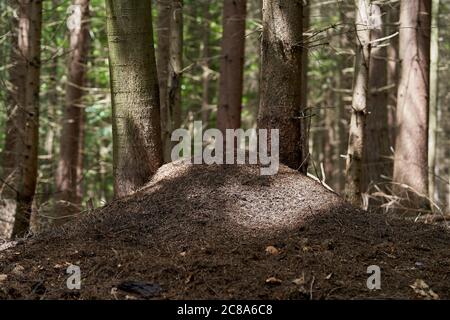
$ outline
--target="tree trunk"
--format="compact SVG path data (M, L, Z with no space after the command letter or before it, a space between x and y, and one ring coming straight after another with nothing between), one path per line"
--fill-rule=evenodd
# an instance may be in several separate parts
M114 188L116 197L121 197L132 193L147 183L162 163L161 133L159 92L153 38L151 0L106 0L108 40L109 46L111 87L113 116L113 154Z
M223 11L223 24L222 47L219 86L219 102L217 118L217 128L223 132L227 129L236 129L241 127L241 116L243 89L243 75L245 44L246 6L246 0L225 0Z
M294 169L306 173L306 165L302 166L303 160L303 149L308 147L306 144L304 128L301 124L302 118L302 98L301 94L302 72L302 44L303 40L302 15L302 1L264 0L263 5L262 61L261 66L261 88L260 107L258 121L258 128L275 129L280 129L280 162L285 164Z
M369 93L367 107L367 114L365 132L365 143L363 149L362 191L369 193L378 189L369 189L376 185L382 190L387 191L385 187L387 181L381 176L392 177L392 162L389 158L390 154L390 143L388 115L387 66L387 53L386 48L382 42L375 42L384 37L382 15L381 8L377 5L371 4L371 19L372 23L371 30L371 44L369 75ZM373 201L369 201L369 205L373 205L380 204Z
M55 197L57 201L63 201L77 206L81 204L81 198L79 186L82 176L82 158L84 126L84 111L83 100L86 83L86 70L89 51L89 0L73 0L72 5L73 11L69 19L70 39L70 53L68 71L68 78L66 88L66 98L60 143L60 157L56 173L56 192ZM67 213L56 204L56 216L67 215ZM65 219L57 219L57 223L63 223Z
M355 15L356 45L355 68L353 90L352 109L346 167L346 182L345 197L348 201L356 206L362 206L362 187L361 183L363 150L365 142L364 130L365 132L368 95L370 56L370 42L371 38L370 25L370 12L371 0L355 0L356 10Z
M440 0L432 0L432 23L431 36L430 59L430 90L429 135L428 159L429 169L429 198L438 203L439 199L436 188L436 177L438 173L436 162L437 154L437 143L438 121L438 92L439 94L438 86L439 74L438 70L439 62L439 12Z
M302 159L304 159L304 165L307 169L308 166L310 153L309 150L309 135L311 124L311 119L310 115L312 114L311 110L308 105L308 71L309 61L307 44L308 36L303 35L302 69L301 92L301 98L302 100L301 107L304 113L301 115L304 117L300 122L303 142L302 140ZM310 24L310 0L304 0L303 13L303 24L302 28L304 32L308 31Z
M390 140L389 142L391 147L395 150L396 131L396 115L397 99L398 87L399 73L398 36L390 39L387 49L388 64L387 67L387 85L389 86L388 95L388 121ZM392 35L399 30L399 9L398 11L399 4L387 5L389 26L385 29L389 30L388 34Z
M202 59L201 63L202 73L202 98L201 117L204 127L209 127L210 116L211 112L210 107L210 81L211 73L209 60L210 58L210 51L209 46L211 29L210 31L210 4L209 0L203 2L203 24L202 53L201 51Z
M165 162L171 162L171 151L174 143L170 140L172 131L181 127L181 90L182 80L183 58L183 0L172 0L171 4L170 25L169 63L168 68L168 80L166 102L166 110L165 119L168 131L163 144L164 149L163 153Z
M158 39L157 48L157 66L160 97L160 107L163 148L165 150L171 148L165 145L170 144L170 138L171 134L167 116L168 114L168 108L167 103L169 67L170 53L171 27L172 5L172 0L159 0L157 3L157 10L158 14L157 23L157 35ZM170 154L168 151L164 151L164 162L170 162Z
M428 204L425 198L428 194L428 124L429 90L430 44L431 10L431 0L409 0L401 2L400 13L400 32L399 49L401 64L401 70L398 94L397 117L397 133L394 166L394 180L395 186L394 191L396 195L402 198L405 206L416 208L426 207Z
M6 232L13 237L19 237L24 235L29 231L33 199L35 193L37 176L38 137L39 121L40 50L42 15L42 1L21 0L17 2L18 22L12 24L18 26L17 39L13 41L12 61L14 65L11 69L10 79L13 86L9 101L10 103L7 113L8 118L5 147L3 155L4 177L5 182L2 187L1 217L14 218L11 233L11 224Z

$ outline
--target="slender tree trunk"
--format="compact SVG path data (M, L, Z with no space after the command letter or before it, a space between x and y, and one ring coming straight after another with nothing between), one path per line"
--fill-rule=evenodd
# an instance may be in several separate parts
M438 168L436 163L437 153L438 112L438 86L439 74L438 70L439 62L439 12L440 0L432 0L432 25L431 36L430 59L430 90L429 135L428 157L429 171L429 196L434 202L439 202L439 199L436 188L436 177L438 174Z
M68 72L68 78L66 88L66 98L60 143L60 158L58 164L56 175L56 192L55 196L56 200L70 203L77 206L81 204L81 198L79 186L81 182L82 172L82 162L84 126L84 111L83 100L86 83L86 70L89 51L89 0L73 0L72 5L73 11L69 19L70 39L70 52ZM57 205L56 207L56 216L60 215L64 216L68 214ZM57 223L63 223L65 219L58 219Z
M170 31L169 58L167 94L166 99L167 113L165 114L168 131L168 135L166 135L166 139L163 143L164 149L164 156L165 162L169 162L170 160L173 143L170 139L171 134L173 130L181 127L181 93L183 62L183 0L171 0Z
M303 148L307 148L305 137L301 124L302 108L301 86L302 78L302 52L303 28L302 1L263 0L263 25L262 48L261 79L261 92L258 128L275 129L280 129L280 162L285 164L294 169L306 173L306 165L302 165Z
M243 75L245 43L246 0L225 0L223 11L223 25L222 46L219 87L219 103L217 119L217 128L223 132L227 129L233 129L240 128L241 124L242 94L243 96Z
M121 197L132 193L147 183L162 163L161 133L159 92L153 38L151 0L106 0L108 39L109 47L111 87L113 114L113 154L114 188L116 197Z
M157 21L157 34L158 38L157 49L157 66L160 97L160 107L161 121L162 137L164 153L164 161L169 163L170 159L170 144L171 128L168 117L168 107L167 105L169 68L170 56L171 27L172 7L172 0L157 0L157 7L158 14Z
M346 182L345 197L351 203L357 206L362 206L362 187L361 183L362 169L362 160L365 141L365 130L368 96L370 57L370 41L371 37L370 26L370 12L371 0L355 0L356 9L355 14L356 46L355 69L353 89L352 109L348 150L347 154L346 173Z
M1 216L11 217L11 213L15 216L12 228L12 237L21 237L29 231L33 199L36 187L37 175L39 112L40 49L42 16L42 0L21 0L17 2L18 14L18 36L17 44L14 40L13 47L14 53L12 54L14 66L11 71L11 81L14 87L10 99L11 104L8 111L8 121L5 145L5 151L3 155L4 175L6 183L3 187L2 201Z
M401 64L401 70L398 94L397 117L397 133L394 166L394 181L397 185L394 189L395 194L404 199L403 203L408 207L419 208L429 205L424 197L428 195L428 126L430 51L431 4L430 0L409 0L401 2L400 13L400 39L399 49Z
M302 69L301 92L301 98L302 100L301 107L303 111L302 118L300 122L303 142L302 140L302 158L304 162L304 166L308 167L310 151L309 153L309 135L311 124L311 119L310 115L312 114L311 110L308 105L308 72L309 60L307 44L308 36L303 35ZM310 0L303 0L303 24L302 28L305 32L309 30L310 24Z
M201 118L204 126L209 127L210 116L211 112L210 107L210 77L211 73L209 60L210 58L210 51L209 47L210 37L210 4L209 0L203 1L203 23L202 54L201 52L202 58L201 64L202 70L202 97Z
M391 147L395 150L396 130L396 116L397 98L399 74L398 38L400 37L397 36L390 39L387 49L388 64L387 65L387 83L389 87L388 96L388 121L390 138L389 142ZM399 30L399 9L398 11L399 4L388 6L388 21L389 25L387 29L389 34L392 35Z
M387 53L386 48L383 43L376 41L384 37L384 32L381 7L372 3L371 8L371 19L372 23L371 28L371 44L369 75L369 93L367 107L367 115L365 131L365 143L363 149L362 191L368 193L379 189L370 189L376 184L380 190L386 191L383 176L388 177L392 176L392 162L389 158L390 154L390 143L388 115L387 65ZM379 204L369 200L369 205L373 206Z

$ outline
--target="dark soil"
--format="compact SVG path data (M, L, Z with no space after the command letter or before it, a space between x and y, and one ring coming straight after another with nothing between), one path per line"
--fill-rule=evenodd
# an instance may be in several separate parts
M379 213L365 213L346 204L339 197L323 188L320 184L283 166L277 176L261 177L256 166L192 166L171 164L163 167L146 188L129 197L115 201L65 226L21 242L14 247L0 252L0 299L122 299L126 298L173 299L347 299L361 298L380 299L407 299L450 298L450 233L443 227L414 222ZM71 264L80 265L82 276L82 290L68 290L66 286L66 267ZM367 268L370 264L381 267L381 290L367 290ZM138 290L132 288L137 282Z

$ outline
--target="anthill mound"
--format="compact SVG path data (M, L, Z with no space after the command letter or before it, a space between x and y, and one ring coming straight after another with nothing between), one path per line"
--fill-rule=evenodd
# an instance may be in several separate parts
M450 298L450 235L444 228L401 220L386 215L361 212L344 203L339 197L323 188L320 184L283 166L276 176L260 176L257 166L218 166L169 164L161 168L149 184L134 195L115 201L82 217L78 221L19 243L15 247L0 251L0 299L99 299L144 298L169 299L321 299L365 298ZM67 290L67 267L72 264L80 266L82 280L81 290ZM367 267L374 264L381 268L381 290L370 291L367 287Z

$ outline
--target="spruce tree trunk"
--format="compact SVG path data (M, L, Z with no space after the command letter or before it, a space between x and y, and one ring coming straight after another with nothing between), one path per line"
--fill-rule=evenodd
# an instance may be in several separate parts
M210 10L210 5L209 0L205 0L207 1L203 1L203 25L202 50L201 54L202 58L201 64L202 72L202 98L201 117L204 127L209 127L210 116L211 112L210 107L210 75L211 73L209 60L210 58L210 44L209 46L211 32L210 27L210 17L211 19Z
M76 206L81 204L81 198L79 185L82 179L82 162L84 126L84 106L83 102L84 92L86 85L86 72L89 49L89 0L72 0L73 11L69 25L70 33L70 51L68 71L68 78L66 88L66 98L60 143L60 156L56 173L56 192L55 197L57 201L63 201L72 204ZM56 205L56 216L68 214L58 205ZM57 219L56 222L63 223L65 219Z
M106 0L108 40L109 45L111 88L113 115L113 164L115 197L121 197L130 194L146 184L161 165L162 157L159 89L158 83L153 38L151 0Z
M171 24L172 8L172 0L159 0L157 3L157 10L158 14L157 19L157 35L158 39L157 48L157 66L160 97L161 130L162 134L163 148L165 150L170 148L165 145L170 144L171 128L168 122L168 102L167 98L168 92L169 63L170 59ZM164 153L164 162L170 162L170 153L166 150Z
M396 195L404 199L403 204L408 207L417 208L427 207L428 203L424 197L428 196L428 126L429 92L430 50L431 0L409 0L401 2L400 13L400 30L399 49L401 64L401 72L398 92L397 111L397 133L394 166L394 180L395 186L394 191Z
M432 0L432 23L431 36L430 59L430 90L429 135L429 148L428 153L429 175L429 196L434 202L439 202L439 198L436 186L436 177L439 173L436 161L437 157L437 145L438 123L438 104L439 85L438 87L439 74L438 70L439 64L439 13L440 0Z
M362 160L365 141L365 131L367 107L369 91L368 92L369 78L370 56L370 41L371 37L370 26L370 12L371 0L355 0L356 9L355 14L356 45L355 68L353 90L352 109L346 167L346 179L345 198L351 203L356 206L362 206L362 187L361 183L362 169Z
M8 118L4 155L3 153L4 176L6 183L2 187L1 216L14 217L14 222L12 226L12 234L10 226L8 232L13 237L21 237L29 231L32 209L33 198L35 193L37 177L38 138L39 120L40 52L42 13L42 0L21 0L17 2L18 20L17 43L14 39L12 48L13 52L12 56L14 65L11 70L11 82L14 86L10 96L10 103L8 113Z
M303 149L308 147L305 139L306 133L302 131L302 100L301 92L302 80L302 61L303 57L302 43L303 38L302 17L302 1L263 0L263 22L260 107L258 121L258 128L275 129L280 129L280 162L296 170L306 173L307 168L303 164Z
M369 75L369 93L367 107L367 114L365 132L366 142L363 147L362 192L371 192L378 190L373 188L375 184L382 190L387 191L385 187L387 180L381 177L392 177L392 162L389 158L391 153L390 150L390 136L388 116L387 63L387 53L386 48L382 42L375 42L385 36L384 31L382 18L383 14L379 5L371 5L371 19L372 23L371 30L371 44ZM369 201L369 205L376 205L375 201Z
M246 0L225 0L223 11L223 24L222 47L219 86L219 102L217 120L218 129L223 132L227 129L233 129L240 128L241 124L242 94L243 96L243 72L244 62L245 40Z

